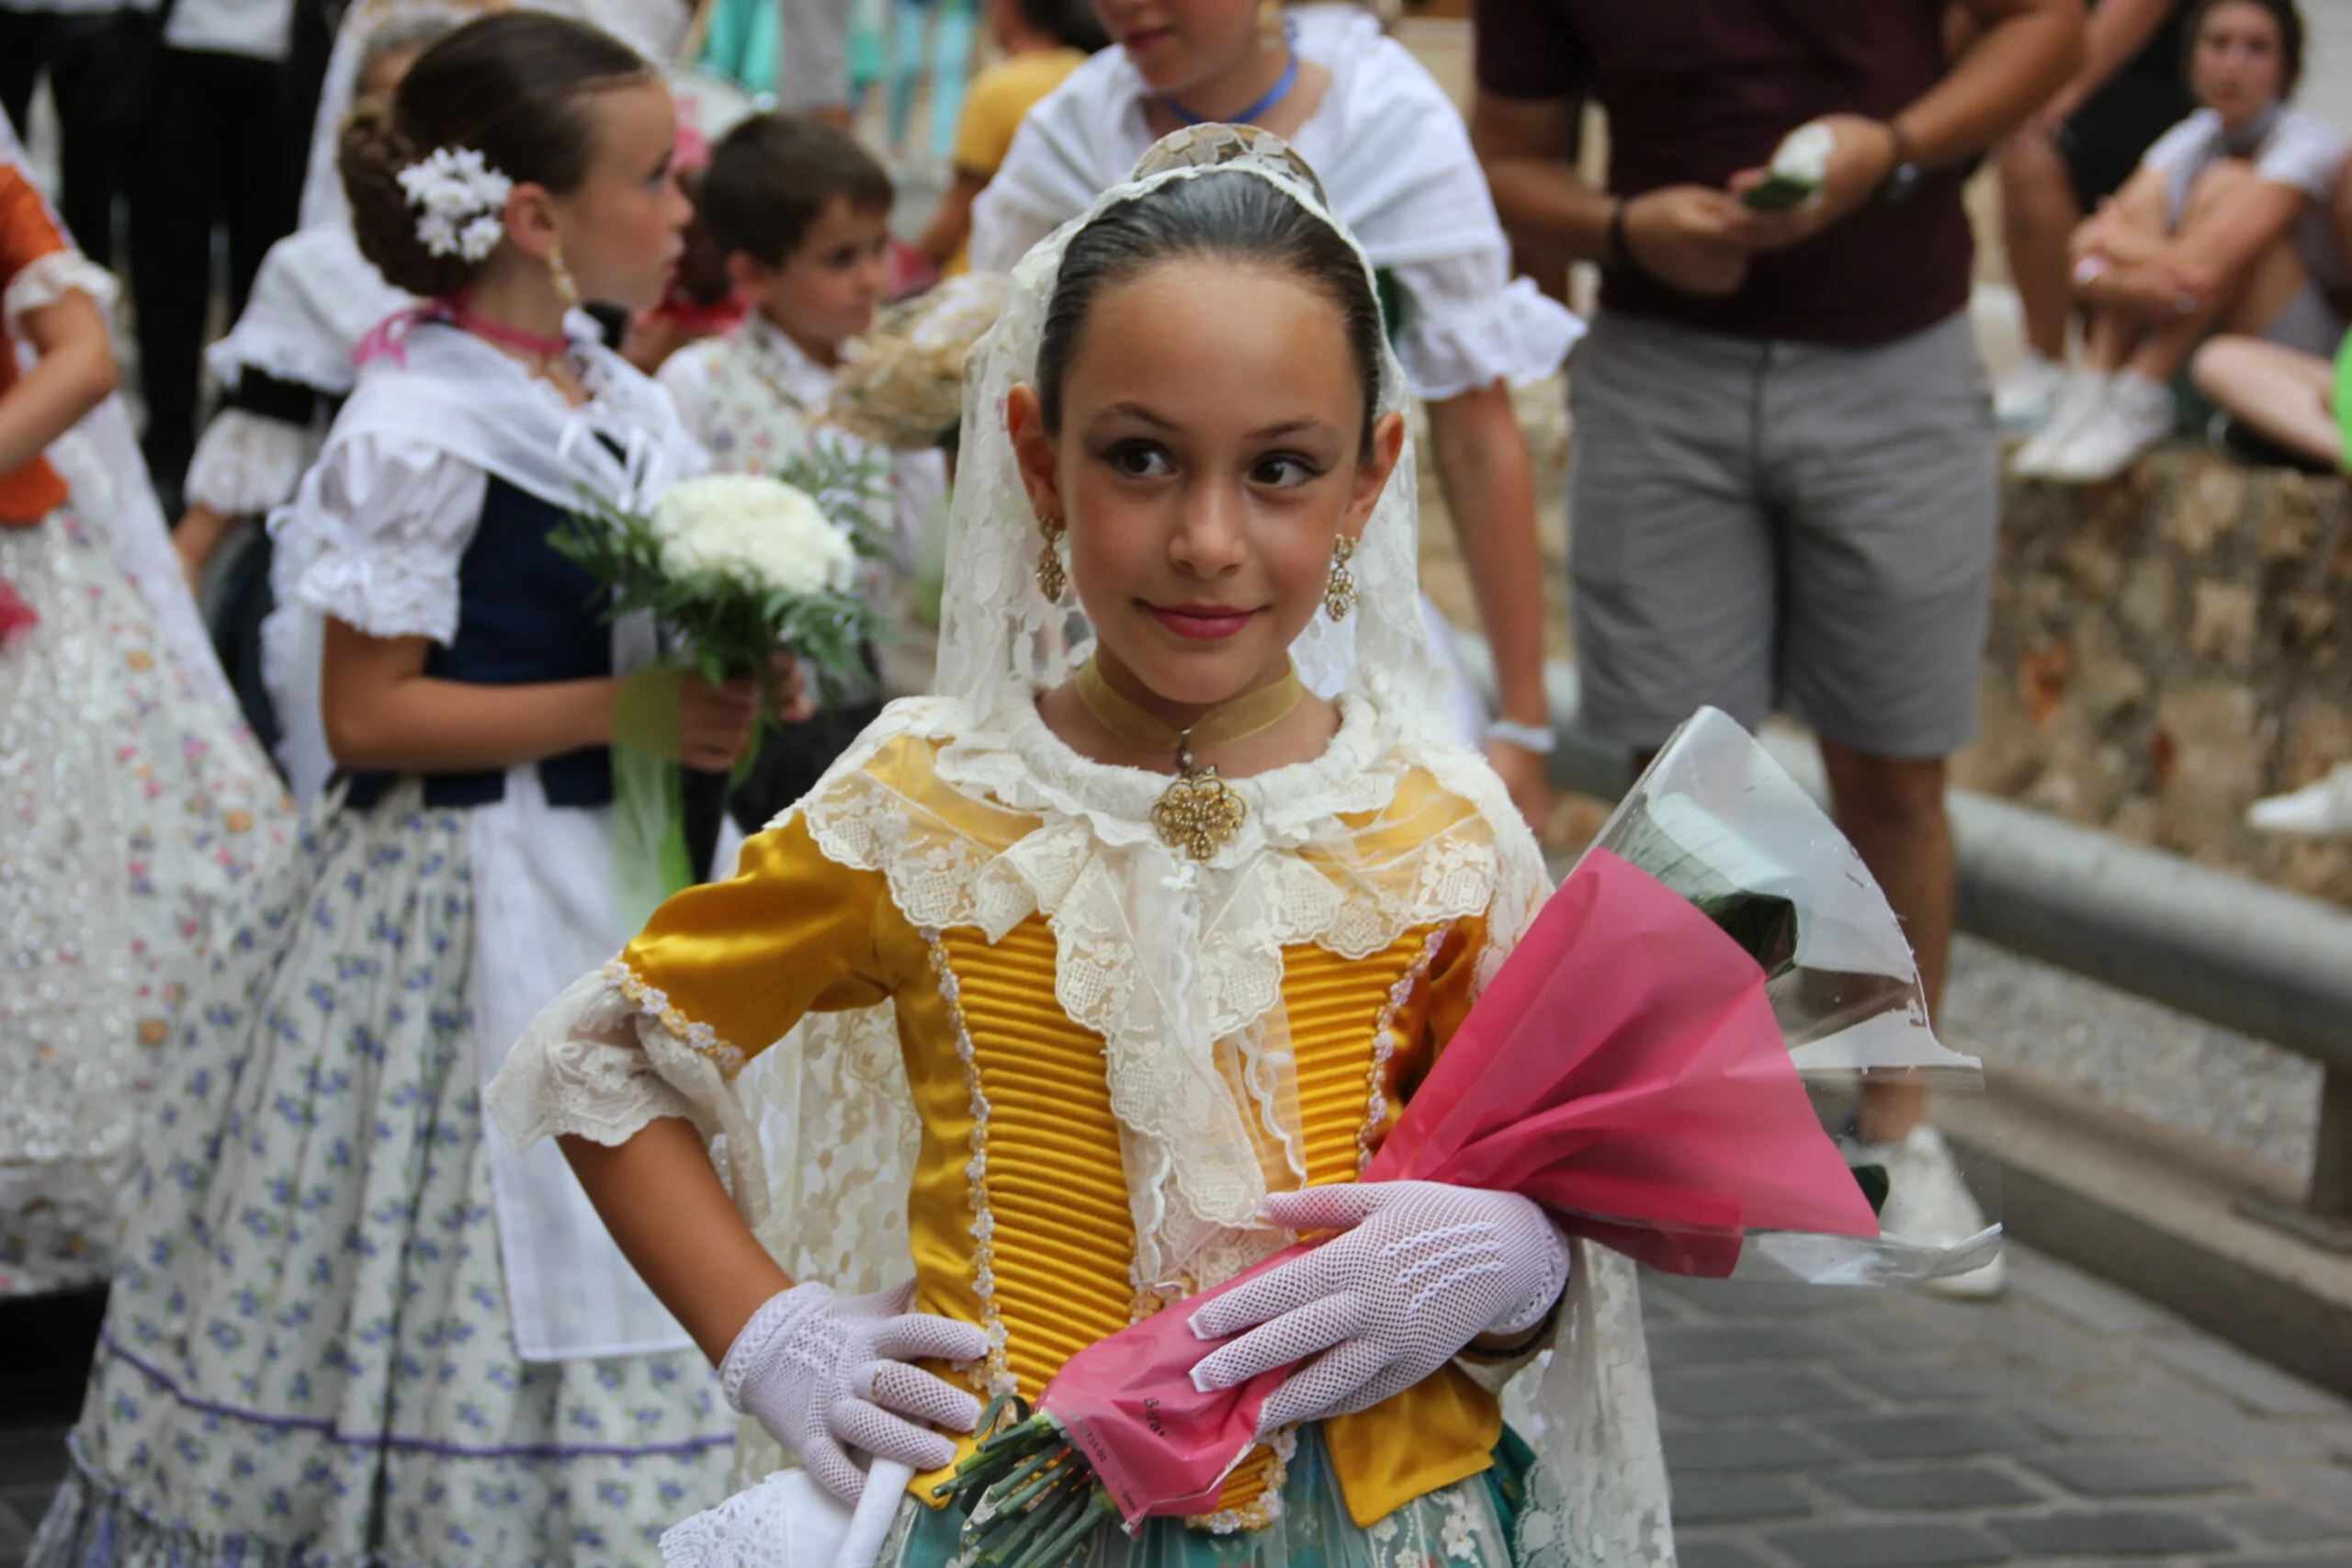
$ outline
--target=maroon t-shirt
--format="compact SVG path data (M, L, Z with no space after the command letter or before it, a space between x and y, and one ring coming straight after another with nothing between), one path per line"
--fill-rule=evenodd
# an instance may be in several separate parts
M1804 121L1833 111L1889 118L1925 93L1946 73L1941 0L1475 0L1476 80L1497 97L1535 100L1589 96L1603 107L1610 125L1610 191L1623 197L1677 183L1721 186L1734 172L1767 164L1782 136ZM1691 297L1638 276L1611 274L1600 295L1607 308L1733 334L1845 345L1882 344L1937 322L1966 305L1973 247L1957 172L1932 174L1899 204L1871 203L1821 234L1785 251L1757 256L1740 291L1717 299Z

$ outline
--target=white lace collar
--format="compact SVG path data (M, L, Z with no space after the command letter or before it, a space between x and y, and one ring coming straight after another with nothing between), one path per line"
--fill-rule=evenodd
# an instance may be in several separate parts
M1002 728L963 726L943 750L938 762L941 776L1015 811L1081 819L1105 845L1122 846L1155 840L1151 811L1171 782L1170 774L1088 760L1053 732L1033 705L1015 712ZM1321 755L1227 782L1240 795L1250 812L1239 833L1207 865L1228 869L1270 848L1293 848L1329 832L1338 816L1380 810L1392 797L1405 767L1387 755L1394 746L1374 704L1362 694L1343 694L1337 699L1341 724Z

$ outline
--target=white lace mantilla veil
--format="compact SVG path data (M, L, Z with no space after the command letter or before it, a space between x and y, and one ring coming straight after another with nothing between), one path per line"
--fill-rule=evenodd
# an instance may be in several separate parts
M1163 777L1083 762L1049 734L1035 712L1037 693L1069 677L1089 649L1081 615L1043 598L1034 571L1040 540L1003 421L1007 391L1031 377L1065 246L1093 215L1170 180L1237 176L1266 179L1340 231L1311 172L1276 137L1214 125L1164 139L1125 183L1030 252L1015 269L1007 310L967 364L958 479L948 543L936 695L894 703L797 808L829 859L885 873L895 901L917 928L978 927L993 940L1032 913L1044 913L1057 938L1057 1000L1102 1037L1136 1221L1139 1285L1214 1286L1291 1239L1255 1219L1269 1183L1302 1184L1295 1104L1283 1090L1282 948L1308 942L1353 958L1385 948L1406 931L1484 913L1493 939L1478 979L1489 978L1548 892L1538 848L1494 774L1452 739L1418 603L1415 460L1409 442L1351 559L1361 595L1355 615L1337 626L1320 614L1295 649L1302 668L1351 668L1340 731L1325 759L1238 782L1250 810L1240 835L1205 864L1176 861L1148 821ZM740 1073L731 1097L695 1094L735 1145L724 1158L745 1212L788 1271L849 1290L878 1290L912 1271L904 1219L917 1134L889 1009L813 1017ZM1672 1562L1666 1491L1633 1266L1620 1256L1580 1243L1557 1340L1510 1393L1514 1423L1542 1455L1518 1541L1520 1562L1544 1568L1627 1568ZM910 736L938 742L936 773L961 793L1039 817L1044 825L1002 852L976 844L865 770L883 747ZM1363 854L1341 815L1379 811L1414 767L1476 808L1397 861ZM747 1422L737 1472L744 1483L790 1461ZM1380 409L1401 410L1408 395L1395 357L1384 352ZM673 1082L681 1057L718 1081L704 1059L662 1044L639 1024Z
M114 392L48 448L46 455L69 487L83 524L106 543L110 558L155 617L156 626L201 694L233 714L241 711L212 645L170 538L170 533L122 400ZM112 277L94 262L76 254L50 269L37 263L11 284L4 309L11 336L18 315L51 302L68 288L89 292L108 315L117 290ZM28 157L6 115L0 113L0 163L12 167L39 192ZM72 236L51 205L47 214L72 244Z

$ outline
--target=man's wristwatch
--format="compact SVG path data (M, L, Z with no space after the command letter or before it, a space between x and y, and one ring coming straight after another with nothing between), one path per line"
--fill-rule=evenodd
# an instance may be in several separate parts
M1613 203L1606 230L1605 246L1601 265L1602 271L1639 278L1645 281L1655 281L1654 276L1631 251L1626 231L1626 216L1629 200L1618 197Z
M1893 142L1893 162L1888 173L1876 191L1876 200L1884 205L1899 204L1911 197L1925 178L1926 171L1915 155L1908 137L1898 121L1890 119L1883 121Z
M1555 736L1552 728L1505 719L1496 719L1487 723L1486 736L1488 740L1507 742L1536 754L1548 756L1555 748Z

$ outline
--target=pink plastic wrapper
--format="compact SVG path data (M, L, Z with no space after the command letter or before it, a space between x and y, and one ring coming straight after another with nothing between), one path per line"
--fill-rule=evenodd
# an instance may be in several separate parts
M1749 1230L1788 1230L1867 1237L1879 1235L1875 1213L1813 1108L1770 1006L1758 964L1687 900L1613 853L1594 849L1556 892L1443 1051L1365 1173L1364 1180L1420 1179L1521 1193L1544 1203L1563 1227L1668 1273L1728 1275ZM1274 1370L1236 1388L1202 1394L1189 1374L1215 1346L1195 1338L1187 1324L1193 1309L1239 1279L1177 1310L1166 1310L1078 1353L1045 1390L1039 1407L1054 1416L1130 1524L1150 1515L1194 1515L1213 1510L1223 1480L1253 1443L1261 1410L1288 1372ZM1240 1279L1280 1266L1307 1248L1302 1245L1268 1260Z
M0 578L0 651L12 647L40 623L40 616L37 611L24 600L5 578Z

